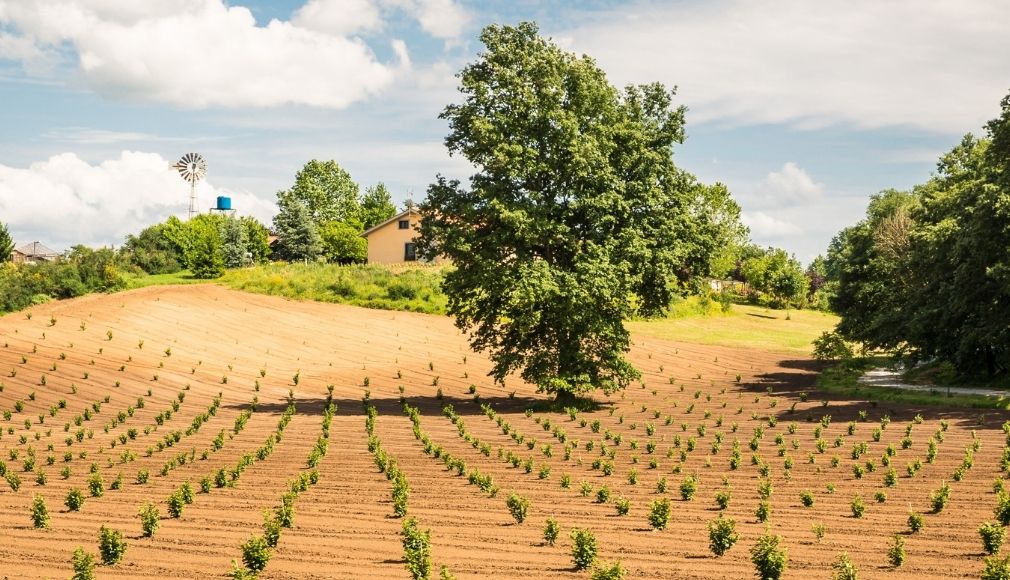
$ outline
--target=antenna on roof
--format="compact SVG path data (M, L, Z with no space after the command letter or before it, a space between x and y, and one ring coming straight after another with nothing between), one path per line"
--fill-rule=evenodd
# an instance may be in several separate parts
M409 188L408 193L408 199L406 205L406 209L409 210L413 210L414 206L413 195L413 190Z

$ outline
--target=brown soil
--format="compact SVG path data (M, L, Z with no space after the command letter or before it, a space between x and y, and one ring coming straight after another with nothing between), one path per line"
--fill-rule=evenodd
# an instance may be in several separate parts
M991 516L1004 439L1001 414L939 409L879 408L858 401L826 400L814 391L812 363L760 351L647 340L635 344L630 358L644 372L643 381L572 421L565 413L522 412L539 398L530 387L512 380L503 388L490 384L487 358L472 353L448 318L300 302L239 293L212 286L156 288L49 304L0 318L0 411L11 410L11 420L1 419L0 457L21 480L19 492L0 482L0 578L68 577L75 546L97 553L98 528L103 524L124 531L129 545L123 563L98 569L99 578L225 578L244 541L261 531L264 509L273 509L299 473L319 435L328 384L338 407L318 483L297 497L294 527L284 532L262 578L407 578L400 538L401 521L392 516L391 487L367 450L362 397L367 376L372 403L377 407L376 435L407 476L411 488L409 512L431 531L434 570L445 564L457 578L587 578L589 573L573 571L568 532L576 526L595 532L601 561L621 560L630 578L742 578L754 575L748 552L765 528L755 518L760 476L748 445L756 427L765 426L758 453L769 465L773 485L771 527L789 550L788 578L829 577L832 561L844 550L858 566L862 577L978 577L983 557L977 527ZM408 403L421 409L421 427L435 444L493 478L500 492L492 499L423 451L398 403L400 385ZM235 485L199 494L199 481L258 449L277 426L290 388L298 410L272 455L247 468ZM740 541L721 559L709 553L707 523L719 514L713 499L725 479L733 496L725 515L736 520ZM902 569L891 569L886 554L893 533L905 533L909 508L927 514L923 532L904 536L907 559ZM666 531L651 531L647 513L660 477L667 477L674 511ZM70 487L86 491L92 462L106 482L102 498L89 497L81 512L69 512L62 504ZM470 384L516 431L537 441L533 451L504 434L467 391ZM246 428L202 461L199 457L258 395L258 406ZM167 518L167 496L188 479L198 488L194 503L177 519ZM464 440L441 411L438 389L462 417L468 436L490 445L489 458ZM148 499L158 505L163 519L154 538L140 538L139 507ZM898 450L891 463L900 476L882 504L872 496L884 489L881 457L889 443ZM28 513L35 493L47 499L52 528L34 530ZM618 517L613 503L596 504L595 491L602 485L631 501L630 514ZM512 491L532 501L526 523L516 525L504 503ZM951 481L975 429L982 445L961 482ZM930 514L929 495L944 479L951 482L950 503L941 514ZM943 419L950 421L935 464L925 464L927 441ZM561 522L562 534L556 547L544 546L541 529L549 515ZM191 436L184 432L221 392L221 410ZM603 445L616 451L610 477L590 467ZM498 459L499 450L535 459L532 474ZM700 481L694 501L681 501L678 487L688 473ZM823 455L814 450L814 430L823 414L832 418L822 435L829 447ZM674 437L696 437L697 447L682 464ZM164 463L192 449L197 458L160 475ZM160 427L154 419L184 392L180 409ZM780 434L794 464L788 480L775 438ZM140 398L145 406L113 428L110 421ZM579 445L567 461L554 426ZM160 452L155 445L173 430L183 432L180 442ZM848 504L857 493L867 506L864 518L853 518ZM77 428L73 419L107 396L99 411ZM921 411L923 422L912 427L912 447L900 449L906 428ZM852 465L873 461L877 470L855 480ZM892 418L879 443L870 436L884 414ZM741 467L728 469L734 439L740 440ZM851 460L853 443L866 441L870 450L858 461ZM805 509L798 499L801 490L812 490L817 503ZM826 526L826 537L817 543L810 528L816 521ZM37 454L34 471L23 471L29 447ZM910 479L905 467L919 457L923 468ZM119 445L117 437L137 428L136 439ZM137 472L150 470L149 483L136 484ZM108 488L120 472L125 482L118 491ZM723 433L722 449L712 454L716 433ZM593 486L589 498L579 494L582 481ZM547 479L537 477L542 463L551 467ZM134 451L136 460L121 463L123 451ZM604 438L607 431L622 438L619 446ZM570 490L559 485L564 473L572 478ZM46 486L35 483L38 471L47 473ZM847 422L856 420L855 435L847 435Z

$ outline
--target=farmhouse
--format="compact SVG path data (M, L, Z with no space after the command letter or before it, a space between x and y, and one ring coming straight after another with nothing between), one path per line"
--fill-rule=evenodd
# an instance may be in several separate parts
M11 255L11 262L23 264L35 264L41 262L46 262L55 260L60 254L54 250L37 241L16 245Z
M367 242L367 262L371 264L397 264L417 261L421 259L416 252L415 239L418 234L417 229L420 219L420 215L415 208L411 207L385 221L378 224L360 234Z

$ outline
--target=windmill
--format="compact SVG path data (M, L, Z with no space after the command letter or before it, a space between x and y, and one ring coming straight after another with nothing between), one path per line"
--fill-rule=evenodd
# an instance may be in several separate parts
M196 184L206 176L207 170L207 162L202 156L197 153L187 153L173 166L180 174L183 179L189 182L191 187L188 218L192 219L196 213Z

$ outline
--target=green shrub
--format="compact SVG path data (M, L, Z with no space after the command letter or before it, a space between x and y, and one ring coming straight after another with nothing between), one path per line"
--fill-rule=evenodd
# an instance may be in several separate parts
M142 505L138 513L141 522L142 532L144 537L152 537L160 525L160 514L158 509L154 503L148 501Z
M912 533L916 533L920 531L924 526L924 518L921 514L914 512L910 512L908 517L907 522L909 528Z
M407 570L414 580L427 580L431 572L430 530L422 530L418 527L417 520L412 517L403 521L402 534L402 541Z
M126 551L127 545L121 532L102 525L99 531L99 551L103 564L108 565L114 565L121 561Z
M597 553L597 543L594 534L588 529L575 528L571 531L572 547L572 556L574 565L577 570L583 570L589 568L595 564Z
M71 488L68 493L64 502L69 511L75 512L80 510L83 506L85 502L85 496L79 489Z
M984 551L989 555L996 554L999 550L1004 540L1005 534L1005 528L998 523L990 522L984 522L978 530L983 546Z
M739 537L735 530L735 520L727 518L723 518L721 514L718 518L709 522L708 527L710 543L710 550L717 556L722 556L735 544Z
M546 521L543 533L544 540L547 545L553 546L560 534L560 525L553 517L549 517Z
M752 562L756 568L758 577L764 580L778 580L787 568L788 562L787 549L781 545L782 537L772 534L767 530L752 548L750 552Z
M772 509L769 500L761 500L758 505L755 511L755 514L759 522L766 523L771 514Z
M981 574L981 580L1007 580L1010 576L1010 555L1002 559L997 556L992 556L984 558L984 568Z
M74 573L71 580L94 580L95 576L94 572L95 566L95 560L93 555L84 551L83 547L77 547L74 552L71 561Z
M853 499L850 505L851 510L853 517L858 518L862 518L865 510L865 506L860 496L856 495Z
M900 535L896 534L892 538L892 543L887 553L889 562L895 567L901 567L905 559L904 540Z
M48 529L50 526L50 518L44 497L40 495L36 494L33 499L33 502L31 508L31 517L34 527L40 529Z
M529 500L514 493L506 500L506 504L511 514L517 523L521 524L525 520L530 504Z
M591 576L591 580L624 580L626 572L619 561L612 564L604 563L594 569Z
M815 504L815 499L813 494L810 490L805 490L800 492L800 496L801 502L804 507L811 507Z
M731 500L731 492L727 490L721 490L716 493L715 497L715 501L718 506L720 510L726 510Z
M696 477L692 475L688 475L683 481L680 486L680 491L682 499L689 502L693 498L697 491L697 481Z
M620 497L615 500L615 508L618 515L622 516L627 515L630 510L631 503L629 499L622 497Z
M183 513L185 505L186 505L182 494L179 490L175 490L168 498L167 502L169 515L173 518L179 518Z
M651 502L650 507L650 512L648 518L651 526L656 529L662 530L667 527L670 517L672 509L672 505L669 499L664 497Z
M88 480L88 486L90 493L93 497L102 497L104 494L104 480L100 473L93 473Z
M271 550L266 541L262 536L251 536L242 546L242 559L244 564L247 569L255 573L261 572L265 568L271 557Z
M930 494L930 500L934 513L940 513L945 507L949 500L950 490L949 484L943 481L941 487Z
M833 573L832 580L858 580L858 570L846 552L842 552L832 565Z

